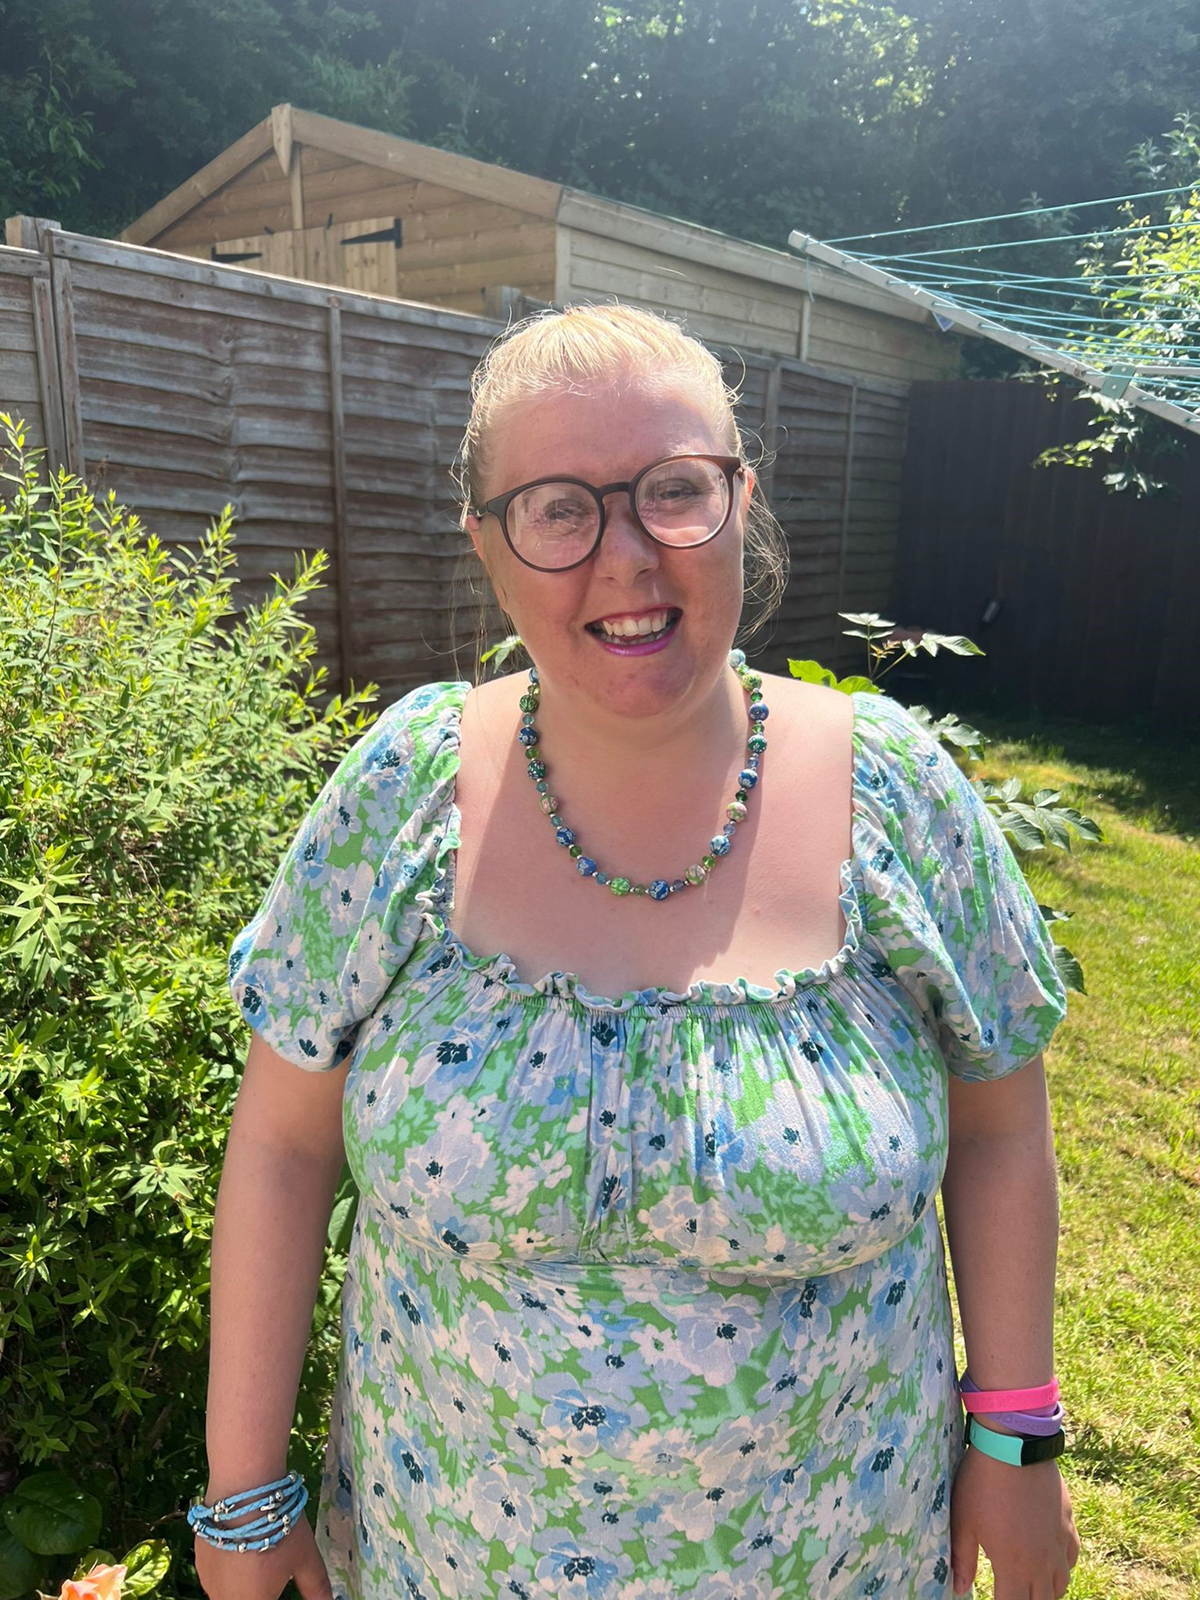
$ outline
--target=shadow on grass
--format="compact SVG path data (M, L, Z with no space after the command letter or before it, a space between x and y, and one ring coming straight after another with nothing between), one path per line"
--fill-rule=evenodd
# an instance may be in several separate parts
M922 701L937 716L950 712L980 730L993 744L1004 741L1022 744L1033 761L1059 762L1085 771L1086 794L1078 794L1078 809L1087 812L1086 798L1101 800L1125 818L1189 842L1200 842L1200 739L1125 723L1106 724L985 699L970 700L963 695L941 704L930 695ZM985 763L991 750L990 744L984 751Z

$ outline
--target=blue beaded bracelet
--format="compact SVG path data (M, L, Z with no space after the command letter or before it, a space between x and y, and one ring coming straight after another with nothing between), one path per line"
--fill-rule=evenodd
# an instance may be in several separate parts
M275 1482L219 1499L210 1507L197 1498L188 1509L187 1520L197 1535L216 1548L243 1551L249 1549L266 1550L286 1537L308 1498L308 1490L297 1471L293 1470ZM265 1512L270 1514L239 1526L232 1525L235 1518L252 1510Z

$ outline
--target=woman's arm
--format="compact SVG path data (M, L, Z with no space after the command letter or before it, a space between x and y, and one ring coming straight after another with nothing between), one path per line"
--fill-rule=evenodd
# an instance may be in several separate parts
M982 1389L1029 1387L1048 1382L1053 1374L1053 1315L1059 1217L1056 1163L1043 1059L1040 1054L1002 1079L982 1083L949 1077L949 1154L941 1188L944 1216L970 1376Z
M343 1164L342 1103L348 1064L320 1074L299 1069L255 1035L250 1047L228 1137L215 1214L211 1261L210 1356L206 1434L210 1474L204 1501L274 1481L287 1470L287 1450L305 1352L310 1332L335 1189Z

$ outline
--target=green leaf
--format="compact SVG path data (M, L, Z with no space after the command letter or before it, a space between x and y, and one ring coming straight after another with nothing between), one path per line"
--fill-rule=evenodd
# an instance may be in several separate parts
M123 1562L128 1569L122 1592L122 1597L143 1595L154 1589L166 1576L170 1563L170 1550L166 1541L158 1539L142 1542L125 1555Z
M61 1471L51 1470L23 1479L3 1506L8 1527L30 1550L43 1555L76 1553L94 1542L101 1526L102 1507L97 1499L83 1490Z
M84 1576L96 1565L102 1565L111 1566L119 1564L114 1554L106 1549L99 1547L91 1547L80 1557L72 1574L73 1579L78 1579Z
M787 663L791 675L803 681L817 683L832 688L837 684L836 675L816 661L809 659L789 659Z
M0 1526L0 1600L21 1600L44 1580L45 1563L14 1534L6 1528Z

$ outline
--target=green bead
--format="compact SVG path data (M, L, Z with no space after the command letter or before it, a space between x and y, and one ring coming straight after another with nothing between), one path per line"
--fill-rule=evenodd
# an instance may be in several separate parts
M632 885L632 894L645 896L648 892L645 885L639 884Z
M544 778L546 770L545 763L537 759L533 759L528 762L527 770L530 776L536 779Z
M765 723L758 721L751 723L751 736L765 734Z
M701 859L701 865L703 865L707 872L711 872L716 864L716 857L710 854L705 854Z
M536 743L533 745L525 747L525 754L528 761L537 761L541 753Z
M522 695L519 701L519 706L522 711L531 713L536 711L538 706L538 696L534 693L527 693Z
M755 753L761 753L767 748L767 741L765 737L756 733L747 742L748 749Z
M631 890L631 885L629 880L623 877L615 877L610 879L609 886L612 892L616 895L621 896L629 894Z
M573 858L578 858L582 853L582 847L577 843L568 846L568 853Z
M753 692L757 692L762 686L763 680L760 674L752 673L742 679L744 687Z
M748 791L739 788L736 792L735 797L736 801L744 805L748 798Z
M695 864L688 867L684 874L685 879L690 883L694 885L703 883L707 875L707 870L702 864Z
M736 800L727 805L727 814L730 819L736 822L744 821L748 813L746 805L740 801Z

